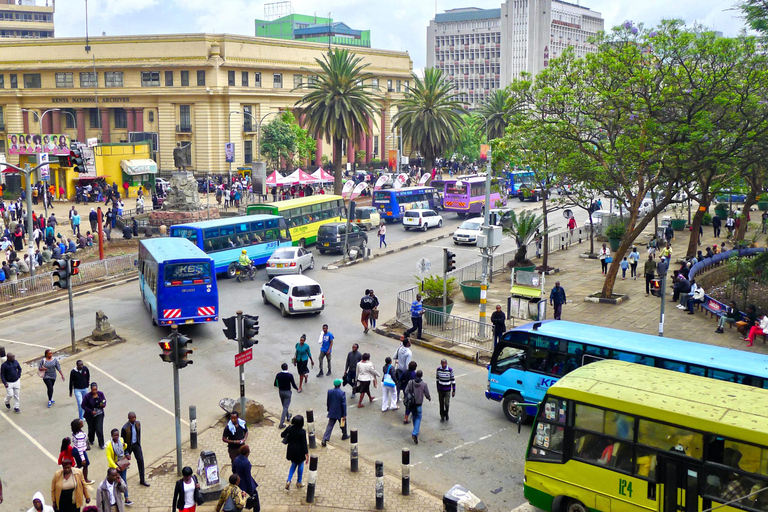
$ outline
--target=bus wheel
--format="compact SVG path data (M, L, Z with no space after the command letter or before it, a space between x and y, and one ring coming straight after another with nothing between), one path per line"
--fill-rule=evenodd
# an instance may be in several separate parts
M563 512L588 512L585 506L580 501L576 500L572 500L568 502L568 503Z
M236 263L234 262L228 266L227 271L227 275L229 279L235 278L236 274Z
M299 241L298 246L302 248L305 248L306 246L306 240L305 238L301 238Z
M517 404L524 401L519 394L510 394L504 397L502 404L505 415L509 421L517 423L519 418L520 423L525 423L528 418L524 405L519 405Z

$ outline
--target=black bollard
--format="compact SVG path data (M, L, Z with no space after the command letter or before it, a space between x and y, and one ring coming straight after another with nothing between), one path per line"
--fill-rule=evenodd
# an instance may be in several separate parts
M410 491L410 453L409 449L405 448L402 451L402 496L408 496Z
M197 449L197 425L196 410L196 406L190 404L189 408L190 428L190 449Z
M316 441L314 420L313 409L306 410L306 415L308 438L309 449L316 449Z
M359 464L358 455L359 455L358 448L358 429L354 429L350 431L350 462L351 472L358 472L358 462Z
M313 503L315 494L315 489L317 477L318 457L317 455L311 455L310 458L308 475L307 482L307 488L306 503Z
M384 478L383 461L375 461L375 488L376 504L375 506L376 510L384 510Z

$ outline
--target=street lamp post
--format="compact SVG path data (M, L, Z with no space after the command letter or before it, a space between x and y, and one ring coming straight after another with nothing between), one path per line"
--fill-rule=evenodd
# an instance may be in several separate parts
M43 133L43 126L42 122L45 115L49 112L62 110L58 108L53 108L51 109L45 110L42 114L38 114L37 111L30 109L21 109L22 111L31 112L37 116L40 124L40 128L41 136ZM47 219L47 186L43 194L43 198L44 214ZM31 179L31 175L27 176L27 180ZM27 188L27 194L29 194L29 188ZM63 111L71 115L73 115L69 112Z
M257 122L257 146L255 149L257 153L257 163L261 163L260 153L260 133L262 124L265 118L270 115L275 114L279 114L279 111L271 111L273 112L268 112L258 120L253 115L246 112L243 112L244 115L248 116L252 119ZM253 187L253 172L251 178L251 187ZM262 186L266 186L265 182ZM261 201L261 199L258 200Z
M228 119L228 142L231 143L231 116L234 114L240 114L240 111L230 111ZM232 184L232 172L231 170L232 166L232 162L229 162L229 175L228 184L231 188ZM234 151L233 153L233 160L234 158Z

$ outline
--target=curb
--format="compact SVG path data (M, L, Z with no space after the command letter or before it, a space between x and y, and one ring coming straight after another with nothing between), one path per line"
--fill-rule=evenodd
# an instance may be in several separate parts
M341 262L344 260L338 260L323 266L322 269L327 270L334 270L339 268L353 265L398 252L407 249L446 238L452 236L452 233L445 233L447 234L440 235L416 242L410 243L406 245L380 253L347 262Z

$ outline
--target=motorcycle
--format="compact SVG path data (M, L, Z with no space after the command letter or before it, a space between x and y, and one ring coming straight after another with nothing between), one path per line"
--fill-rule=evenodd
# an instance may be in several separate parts
M246 277L252 281L255 279L256 274L257 270L253 262L252 262L246 267L239 264L236 267L236 278L237 282L242 282Z

